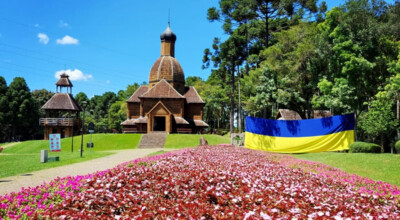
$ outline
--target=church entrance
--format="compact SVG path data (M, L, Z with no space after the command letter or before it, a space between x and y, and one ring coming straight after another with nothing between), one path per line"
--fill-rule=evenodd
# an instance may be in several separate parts
M164 117L154 117L154 126L153 131L166 131L165 122L166 122L166 118Z

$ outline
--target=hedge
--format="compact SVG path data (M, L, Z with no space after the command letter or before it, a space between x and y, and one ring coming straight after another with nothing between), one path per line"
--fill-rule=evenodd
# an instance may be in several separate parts
M360 142L355 142L350 145L350 152L353 153L380 153L381 151L381 150L380 146L374 143Z
M395 149L397 154L400 154L400 140L396 142L395 145Z

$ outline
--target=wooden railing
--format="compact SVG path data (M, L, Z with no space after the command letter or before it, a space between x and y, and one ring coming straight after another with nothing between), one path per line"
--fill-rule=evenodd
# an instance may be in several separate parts
M45 125L52 126L73 126L75 122L75 125L78 125L80 121L79 119L67 118L40 118L39 121L39 125L42 126L47 126Z

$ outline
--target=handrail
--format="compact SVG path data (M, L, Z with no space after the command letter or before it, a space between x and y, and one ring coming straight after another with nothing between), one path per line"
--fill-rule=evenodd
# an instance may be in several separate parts
M69 118L40 118L39 121L39 125L42 126L47 126L45 125L54 126L72 126L75 124L73 123L78 124L80 120L79 119Z

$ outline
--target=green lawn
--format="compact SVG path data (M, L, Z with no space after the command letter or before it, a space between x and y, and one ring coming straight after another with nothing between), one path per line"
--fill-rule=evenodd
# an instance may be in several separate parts
M61 146L63 151L59 152L49 152L49 156L60 156L60 161L58 162L40 163L40 150L49 150L49 141L41 140L20 142L14 145L11 144L0 153L0 166L1 170L0 174L0 178L10 176L27 173L43 169L71 164L106 156L112 154L112 152L105 152L107 151L127 149L136 149L141 139L142 134L93 134L92 141L94 144L94 148L90 150L86 148L86 144L89 140L90 135L84 135L83 145L84 147L83 158L80 157L81 136L74 136L74 151L71 153L71 138L62 139ZM229 137L214 135L197 135L175 134L169 134L165 146L167 148L176 148L193 147L198 145L201 136L205 137L210 145L214 145L222 143L229 143L230 141ZM158 152L156 153L159 154L164 153L164 151Z
M296 154L291 156L304 160L315 161L319 162L335 167L339 168L348 173L358 174L356 175L368 177L375 180L387 182L393 184L400 186L400 154L377 154L355 153L345 153L325 152L323 153L318 153Z
M230 137L216 135L200 134L202 135L192 134L169 134L167 137L166 142L164 146L164 148L178 148L193 147L198 146L200 142L200 138L203 137L207 140L209 145L215 145L223 143L230 143Z
M49 152L49 156L59 156L61 161L57 162L40 163L40 150L49 150L49 141L41 140L22 142L6 148L0 154L0 169L1 167L0 178L4 177L27 173L43 169L71 164L106 156L112 154L111 152L106 152L104 151L130 149L134 149L138 146L141 136L140 134L95 134L91 137L94 144L94 148L90 150L86 148L86 144L89 140L89 135L85 135L83 143L84 145L83 158L80 158L80 153L79 151L81 143L81 136L74 136L74 151L71 153L71 138L62 139L62 152Z

